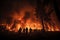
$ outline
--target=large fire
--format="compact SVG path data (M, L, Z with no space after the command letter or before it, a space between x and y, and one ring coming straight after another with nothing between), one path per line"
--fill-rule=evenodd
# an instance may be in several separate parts
M35 9L31 7L32 8L28 7L27 8L23 8L23 11L21 8L21 12L20 10L19 14L16 14L16 12L14 12L13 16L12 16L14 21L13 21L11 25L7 25L6 29L10 31L13 31L18 32L20 28L25 29L23 28L28 28L29 31L30 27L33 31L34 29L41 30L42 28L42 26L38 17L37 19L36 17L35 13L36 15Z
M28 32L31 27L32 30L36 30L34 29L42 31L41 30L43 29L42 24L40 19L36 17L36 12L34 11L36 11L34 7L28 6L23 8L22 8L18 13L14 11L12 15L10 15L13 19L11 22L11 24L6 24L6 30L17 32L21 29L19 28L24 29L28 28ZM44 29L46 31L60 31L60 27L49 25L50 24L46 22L47 26L45 24ZM4 25L3 23L2 25ZM22 31L23 31L23 30L22 29Z

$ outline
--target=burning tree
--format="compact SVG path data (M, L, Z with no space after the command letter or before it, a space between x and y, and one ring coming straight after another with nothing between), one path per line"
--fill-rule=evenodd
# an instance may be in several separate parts
M51 16L52 12L54 12L54 9L50 8L49 7L50 10L46 13L44 9L46 5L50 5L49 4L50 1L42 0L37 0L37 13L39 13L38 16L40 13L40 21L41 19L43 29L41 30L45 31L43 30L47 31L51 30L49 31L54 31L55 30L54 27L56 26L54 22L52 21ZM51 29L47 26L50 25ZM48 4L46 4L46 3L47 3ZM46 28L48 29L45 29Z
M32 31L36 29L36 30L40 30L41 31L42 30L42 31L60 31L59 27L57 27L56 23L54 18L55 16L54 15L55 15L55 12L53 7L51 7L53 5L53 1L51 0L52 3L50 3L50 0L48 1L47 0L34 0L32 6L31 4L25 1L25 2L21 3L20 4L17 2L17 3L15 3L16 4L15 7L13 6L14 7L13 9L13 12L11 12L11 14L9 15L9 17L7 17L7 25L6 28L7 30L9 30L9 31L14 31L14 32L17 32L21 30L21 31L24 31L25 32L25 29L29 31L29 28L30 30L32 29ZM34 4L34 2L36 3ZM18 5L17 4L18 4ZM22 4L22 5L21 4ZM33 4L34 4L34 5ZM52 4L52 5L51 4ZM16 7L16 8L15 7ZM14 8L15 8L15 9Z

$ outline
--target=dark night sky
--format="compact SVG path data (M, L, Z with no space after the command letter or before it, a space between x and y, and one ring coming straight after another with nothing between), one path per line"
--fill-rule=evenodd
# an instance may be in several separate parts
M57 2L57 4L54 4L57 5L58 7L56 8L56 5L55 8L56 8L57 12L56 14L57 14L57 16L60 22L60 0L55 1ZM57 10L57 8L59 9Z
M6 11L7 13L12 11L15 5L16 8L18 8L19 4L22 4L22 3L27 1L28 2L33 5L33 1L28 0L28 1L26 0L26 1L23 1L23 0L21 1L21 0L14 0L14 1L11 1L11 0L1 1L1 3L0 4L1 6L0 5L1 15L3 15L3 14L5 15L6 14L7 16ZM5 13L5 14L4 14Z

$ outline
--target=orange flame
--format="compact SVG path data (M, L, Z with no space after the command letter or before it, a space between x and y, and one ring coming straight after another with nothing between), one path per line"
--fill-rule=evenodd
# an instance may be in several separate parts
M36 17L35 13L36 14L35 10L36 9L30 6L29 7L25 8L27 7L21 9L19 13L14 12L14 13L15 14L11 15L13 19L14 20L12 24L10 25L7 24L6 29L7 30L11 31L18 32L20 28L25 29L23 28L28 28L28 32L30 28L33 30L35 30L36 29L41 31L43 28L40 20L38 19L40 18L36 18ZM53 27L48 24L46 25L48 25L46 29L46 27L44 27L45 31L60 31L60 28L56 27L58 26L54 27ZM30 15L28 15L24 12L27 12L25 11L30 12L28 14ZM26 16L27 16L27 17L26 18ZM3 25L3 24L2 23L2 25ZM13 27L13 25L14 25L14 26Z

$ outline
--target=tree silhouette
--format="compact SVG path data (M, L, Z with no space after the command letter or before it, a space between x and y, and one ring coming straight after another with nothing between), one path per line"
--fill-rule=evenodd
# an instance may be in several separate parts
M49 13L47 15L44 10L45 4L46 6L49 2L50 1L43 0L43 2L40 1L42 0L37 0L37 9L38 7L37 12L38 13L40 14L40 17L42 24L43 29L41 30L45 30L44 27L45 27L44 24L47 26L47 24L43 22L46 22L50 25L54 26L54 24L49 16L50 16L53 11L54 10L49 11ZM47 4L45 3L48 2Z
M50 25L50 27L53 26L54 28L55 24L56 23L53 23L52 19L50 17L52 13L54 10L55 9L49 9L48 13L46 14L44 10L43 8L44 15L43 16L44 18L42 19ZM45 5L45 0L44 3ZM47 25L46 23L44 24ZM52 1L53 0L51 0L51 1ZM49 5L49 4L48 3L48 5ZM43 6L44 8L44 5Z
M53 5L56 13L60 21L60 16L59 18L60 14L60 11L58 7L59 6L57 2L57 0L54 0L53 4L55 5Z
M42 25L43 29L42 29L44 32L44 27L43 18L42 7L42 5L41 0L37 0L37 17L40 16L40 18Z

